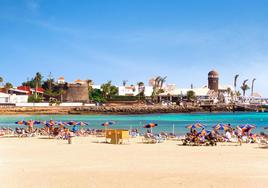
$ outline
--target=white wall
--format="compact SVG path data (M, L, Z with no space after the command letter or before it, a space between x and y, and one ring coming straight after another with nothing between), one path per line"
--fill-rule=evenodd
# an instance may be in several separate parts
M146 97L148 97L152 95L153 91L153 87L151 86L145 86L145 93L144 93Z
M17 103L14 105L18 106L25 107L45 107L49 106L49 103Z
M0 97L0 103L8 103L9 99L8 97Z
M27 103L28 101L28 95L18 95L12 94L14 95L10 95L10 103Z
M96 106L96 104L92 103L90 104L84 104L84 106Z
M83 103L60 103L59 106L71 107L74 106L83 106Z
M0 103L27 103L28 101L28 95L20 95L12 94L0 93Z
M139 88L138 86L134 86L135 89L134 90L130 87L132 86L119 86L118 88L118 92L119 96L137 96L139 93ZM153 87L151 86L146 86L144 87L145 91L144 92L145 96L151 96L153 91Z
M134 87L130 86L119 86L118 88L118 92L119 96L135 96L139 94L138 86L132 86Z

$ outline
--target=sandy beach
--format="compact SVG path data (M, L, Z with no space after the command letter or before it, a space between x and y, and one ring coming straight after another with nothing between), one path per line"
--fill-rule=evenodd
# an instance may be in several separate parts
M93 187L184 187L258 187L268 187L268 149L259 149L257 144L245 144L241 147L234 144L220 144L216 147L202 147L179 146L178 142L170 141L158 144L143 144L131 143L123 145L113 145L94 142L98 139L94 137L85 137L83 138L75 138L73 144L69 145L64 140L29 138L0 138L0 177L1 187Z

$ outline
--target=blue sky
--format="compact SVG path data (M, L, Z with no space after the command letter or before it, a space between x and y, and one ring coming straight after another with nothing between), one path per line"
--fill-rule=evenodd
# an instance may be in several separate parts
M213 68L219 71L221 84L232 84L234 75L240 73L239 84L245 79L257 78L255 90L268 97L267 73L268 61L268 0L262 0L113 0L0 0L0 60L1 64L0 75L16 85L29 78L39 71L46 77L51 71L54 77L64 76L68 82L78 78L83 79L92 79L98 84L111 80L116 84L121 84L123 79L133 83L143 80L146 84L149 78L159 75L168 76L167 82L174 83L179 87L190 87L191 82L196 87L207 85L207 72Z

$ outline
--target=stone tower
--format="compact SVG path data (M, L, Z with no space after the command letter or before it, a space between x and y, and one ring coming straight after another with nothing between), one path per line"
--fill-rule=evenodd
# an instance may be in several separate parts
M208 75L208 88L211 90L215 90L213 91L218 92L219 84L219 75L217 71L213 70L209 72Z
M68 87L66 92L64 96L64 101L67 102L80 102L87 103L89 101L89 97L88 86L87 84L68 84Z

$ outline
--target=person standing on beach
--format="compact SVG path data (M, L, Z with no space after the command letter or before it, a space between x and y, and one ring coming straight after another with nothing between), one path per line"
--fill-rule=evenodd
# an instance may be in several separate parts
M29 132L32 133L34 124L34 121L32 120L30 120L28 124Z
M237 127L237 136L239 145L242 146L242 130L238 125Z

